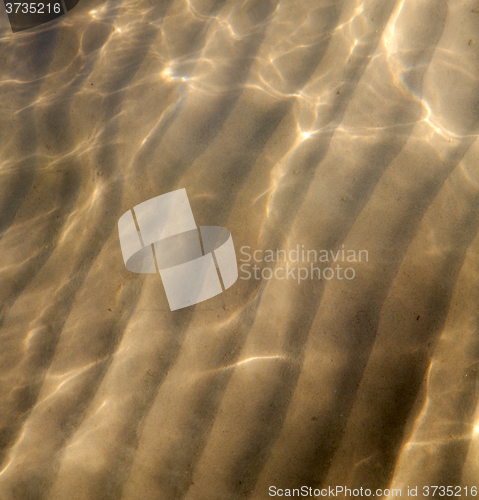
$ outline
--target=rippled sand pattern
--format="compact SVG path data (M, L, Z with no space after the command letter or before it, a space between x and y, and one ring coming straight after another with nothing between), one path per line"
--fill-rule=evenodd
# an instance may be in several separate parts
M478 367L479 345L479 174L477 137L479 122L479 4L477 0L140 0L83 0L61 20L13 35L2 3L0 7L0 359L0 499L5 500L192 500L267 499L269 486L282 487L345 485L351 488L402 488L427 485L472 486L479 483ZM193 307L170 312L159 276L132 274L124 268L116 223L123 213L143 200L185 187L198 225L222 225L231 231L239 259L242 245L258 249L367 249L370 259L355 264L355 280L239 280L227 292Z

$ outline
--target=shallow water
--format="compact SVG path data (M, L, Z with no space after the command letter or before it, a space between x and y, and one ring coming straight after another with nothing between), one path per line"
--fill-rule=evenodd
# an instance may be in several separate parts
M452 486L466 498L479 482L478 362L479 240L478 234L479 6L476 0L216 0L82 1L61 19L13 35L0 2L0 324L0 496L2 500L269 499L269 488L336 487L375 489L418 487L418 498L428 485ZM132 274L124 266L116 223L123 213L147 199L185 187L198 225L227 226L232 235L241 272L237 283L217 297L171 313L159 275Z

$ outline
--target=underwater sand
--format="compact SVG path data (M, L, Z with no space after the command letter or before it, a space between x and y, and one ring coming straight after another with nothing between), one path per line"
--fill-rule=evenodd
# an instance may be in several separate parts
M477 0L163 0L82 0L66 17L13 35L2 3L0 7L0 492L1 500L261 500L269 498L269 488L400 488L405 498L408 487L440 486L479 487L479 307L479 149L476 141L479 125L479 5ZM259 279L241 277L225 292L195 306L170 312L160 276L130 273L124 266L116 224L123 213L147 199L185 187L198 225L221 225L231 230L240 266L243 248L266 251L301 249L366 251L368 258L353 262L354 279L267 279L282 263L261 261Z

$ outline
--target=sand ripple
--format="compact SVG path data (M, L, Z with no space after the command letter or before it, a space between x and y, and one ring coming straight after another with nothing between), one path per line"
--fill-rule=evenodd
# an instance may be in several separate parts
M479 15L476 0L148 0L83 0L61 20L13 35L0 5L0 497L4 500L267 499L269 485L281 488L344 486L351 488L403 488L428 485L479 486L478 362L479 184L477 136L479 123ZM145 200L179 188L187 190L198 225L219 225L231 230L238 256L242 246L258 249L366 249L369 260L355 263L355 280L315 280L241 279L225 293L195 306L170 313L159 277L132 274L123 267L116 222L125 211ZM278 263L263 262L259 268L274 271Z

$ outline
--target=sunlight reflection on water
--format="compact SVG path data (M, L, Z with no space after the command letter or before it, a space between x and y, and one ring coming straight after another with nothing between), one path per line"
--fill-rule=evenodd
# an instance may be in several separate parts
M279 488L320 487L379 488L434 485L473 486L479 473L477 423L478 184L477 159L479 53L477 42L479 18L474 1L419 0L220 0L81 1L68 15L39 27L13 34L4 9L0 4L0 271L1 280L0 497L7 499L267 499L270 484ZM185 187L198 223L229 227L238 253L243 246L259 249L368 249L370 260L356 264L354 280L240 280L217 298L171 313L159 278L134 274L124 269L116 226L119 216L143 200Z

